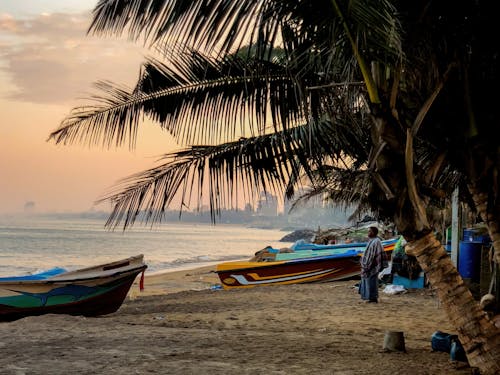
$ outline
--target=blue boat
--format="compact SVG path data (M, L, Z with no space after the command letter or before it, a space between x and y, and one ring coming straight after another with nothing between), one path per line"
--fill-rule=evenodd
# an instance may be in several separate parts
M0 321L11 321L28 316L48 314L64 314L90 316L95 316L107 314L117 311L123 302L132 284L140 273L144 274L147 267L144 263L142 254L133 257L105 264L72 271L67 271L61 268L54 268L45 272L32 275L0 278Z

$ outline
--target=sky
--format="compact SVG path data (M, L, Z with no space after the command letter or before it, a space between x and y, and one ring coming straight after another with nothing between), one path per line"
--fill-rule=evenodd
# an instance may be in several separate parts
M137 147L131 151L127 147L107 150L75 144L71 145L57 145L53 142L47 142L48 136L70 112L73 107L84 104L82 100L94 92L93 85L97 80L108 80L133 87L138 76L141 62L147 53L141 46L118 38L88 36L86 31L90 23L91 11L99 0L0 0L0 214L17 213L29 209L38 212L81 212L91 210L110 210L109 204L95 205L95 201L101 197L122 178L156 165L156 161L162 154L172 151L177 147L169 135L154 124L146 123L140 126Z

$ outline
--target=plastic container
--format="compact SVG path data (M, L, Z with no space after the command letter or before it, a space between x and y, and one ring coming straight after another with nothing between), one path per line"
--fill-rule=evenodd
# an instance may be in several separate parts
M482 234L475 236L475 241L477 241L481 242L486 245L489 245L491 242L491 240L488 234Z
M400 276L396 272L393 276L392 284L395 285L400 285L407 289L420 289L424 288L425 283L425 279L424 272L421 272L416 280L412 280L408 278Z
M433 333L431 340L431 346L433 351L436 351L450 353L452 344L459 336L439 331Z
M473 242L476 234L477 232L473 229L463 229L463 241Z
M479 282L480 276L481 254L483 243L478 241L460 241L459 249L458 270L463 278L471 279L472 281Z
M484 244L488 244L492 241L491 240L489 236L488 233L483 230L479 229L469 228L463 230L463 241L476 242L481 242Z
M467 358L463 347L457 337L456 339L452 339L452 341L450 351L450 360L455 361L467 362Z

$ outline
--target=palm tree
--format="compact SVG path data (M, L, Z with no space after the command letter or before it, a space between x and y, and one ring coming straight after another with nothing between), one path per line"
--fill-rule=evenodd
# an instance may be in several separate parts
M238 181L251 194L254 188L288 189L305 173L313 182L317 174L326 176L325 167L333 162L363 166L373 181L366 200L381 218L391 218L410 243L410 247L429 277L451 321L458 331L471 364L486 374L499 372L500 334L475 302L441 245L432 234L425 207L435 191L437 173L444 168L459 168L463 163L452 157L456 141L450 140L445 154L426 164L415 158L415 151L424 149L439 155L439 147L432 148L432 130L450 131L456 118L448 115L444 103L457 101L457 96L466 92L467 81L461 73L472 71L461 43L453 43L459 34L472 43L476 35L463 16L476 20L489 16L479 5L465 3L456 20L445 17L448 4L403 4L380 1L224 1L152 1L101 0L95 8L91 31L102 34L128 32L132 38L142 37L154 46L182 45L188 49L166 48L169 66L151 60L146 65L134 91L103 84L102 103L93 108L76 109L51 136L58 142L80 141L110 145L134 140L140 116L143 112L156 120L181 141L198 144L178 153L168 155L165 164L133 177L108 198L116 203L108 224L132 225L140 210L146 209L148 219L160 221L162 212L178 190L189 192L194 184L202 184L208 170L211 202L214 212L232 193ZM471 178L471 169L466 169L474 196L492 196L491 190ZM471 149L468 159L481 157L480 148ZM473 122L467 121L459 133L465 134ZM192 60L177 55L185 51L193 56ZM248 45L244 59L240 59L243 45ZM445 88L460 88L447 96ZM488 221L497 223L497 216ZM238 126L246 130L237 133Z

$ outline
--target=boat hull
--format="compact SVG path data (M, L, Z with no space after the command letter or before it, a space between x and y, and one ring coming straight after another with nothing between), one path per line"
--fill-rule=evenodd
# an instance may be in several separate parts
M317 255L322 253L321 249L312 251L308 250L301 250L284 254L288 259L269 261L250 261L228 262L218 264L216 270L222 285L224 289L243 288L262 286L304 283L324 282L349 279L359 275L361 270L360 261L363 252L355 246L342 249L340 253ZM384 250L389 260L396 242L391 240L384 243Z
M340 252L350 250L364 251L367 245L367 242L340 244L322 244L308 243L300 241L292 245L291 249L295 251L299 251L310 250L314 251L337 250ZM393 250L399 238L394 238L390 239L381 241L383 247L385 251Z
M281 285L302 283L325 282L351 278L360 274L360 257L357 255L343 257L333 256L323 256L286 261L266 262L230 262L222 263L217 266L217 272L224 289L242 288L246 288L258 286Z
M10 321L29 316L48 314L67 314L72 315L95 316L113 313L119 309L138 274L144 271L147 266L142 261L142 256L139 261L135 258L96 267L61 274L44 280L12 281L3 279L0 283L0 321Z

